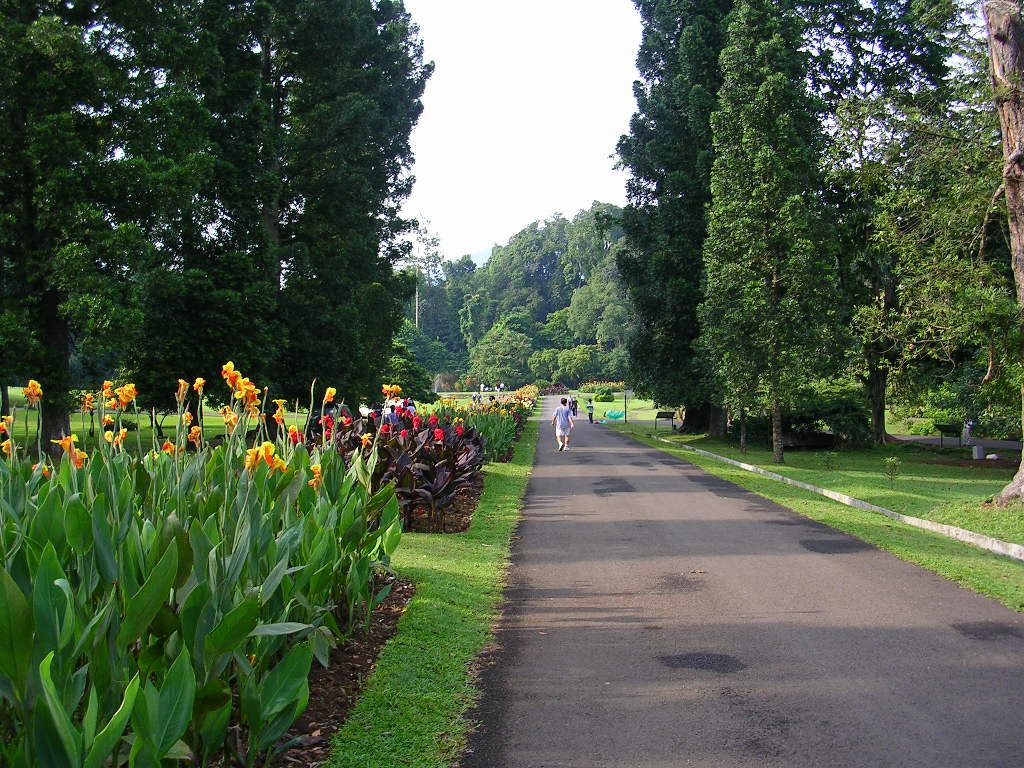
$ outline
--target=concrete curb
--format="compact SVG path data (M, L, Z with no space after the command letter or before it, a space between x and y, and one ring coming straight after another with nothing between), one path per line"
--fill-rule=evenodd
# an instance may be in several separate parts
M729 464L761 476L765 477L824 496L851 507L880 514L894 520L976 546L985 550L1020 561L1024 561L1024 546L1005 541L964 529L902 514L831 490L819 487L772 472L753 465L741 462L707 451L652 435L655 440L719 461Z

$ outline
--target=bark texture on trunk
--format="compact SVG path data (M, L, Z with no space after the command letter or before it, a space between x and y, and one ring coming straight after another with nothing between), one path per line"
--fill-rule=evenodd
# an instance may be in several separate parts
M1009 221L1011 264L1015 282L1018 305L1024 311L1024 92L1021 87L1024 76L1024 23L1019 2L1008 0L987 0L981 4L987 27L992 85L1001 128L1004 158L1003 183ZM1022 460L1015 476L996 498L1001 504L1024 496L1024 454ZM1024 387L1022 387L1022 427L1024 427ZM1019 351L1024 359L1024 350Z
M879 364L878 360L868 358L868 385L872 424L872 441L875 446L885 446L888 436L885 425L886 396L888 377L888 369L884 366Z
M773 459L775 463L784 463L783 435L782 428L782 407L778 399L774 399L772 405L772 437Z
M47 382L43 382L44 396L42 407L41 434L42 449L58 460L62 449L50 441L60 439L71 433L67 395L70 384L69 356L70 350L70 329L66 318L60 310L60 295L54 291L45 291L40 304L41 320L41 333L47 360L45 368L51 378Z
M723 438L726 436L727 418L726 410L722 407L712 404L709 409L709 416L708 433L711 438Z
M746 412L745 408L740 408L740 447L741 453L747 453L748 448L747 437L747 429Z

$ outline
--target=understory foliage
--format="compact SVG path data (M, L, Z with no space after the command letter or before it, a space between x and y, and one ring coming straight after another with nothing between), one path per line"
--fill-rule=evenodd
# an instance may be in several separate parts
M247 449L240 405L235 408L236 425L221 445L186 452L184 441L139 457L111 441L85 460L68 437L65 455L54 468L22 458L18 450L0 466L0 762L15 767L120 765L128 757L134 766L157 766L170 759L209 765L219 760L251 766L264 762L309 701L307 678L314 658L326 666L330 649L386 595L374 588L376 574L386 567L401 535L398 501L390 484L370 492L376 459L359 456L348 467L342 453L290 443L285 434Z

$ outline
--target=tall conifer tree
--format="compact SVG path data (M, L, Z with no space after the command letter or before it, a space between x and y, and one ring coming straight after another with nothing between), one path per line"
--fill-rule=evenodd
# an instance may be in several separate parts
M631 121L629 134L622 137L617 148L622 163L632 174L627 186L629 204L623 213L623 225L630 247L619 256L620 272L637 317L637 331L631 343L631 360L635 385L661 402L697 404L707 397L694 343L698 336L697 309L701 299L701 249L705 234L705 208L709 200L709 180L713 157L710 123L720 81L718 57L722 46L722 21L732 5L731 0L634 0L645 26L637 63L642 79L633 86L638 108Z
M711 175L711 200L704 254L707 288L701 311L705 348L709 350L720 385L742 401L756 387L771 411L773 450L776 461L783 461L782 412L790 394L811 375L826 346L824 333L833 299L833 260L822 246L825 240L816 191L820 189L819 162L822 140L814 103L807 93L805 59L800 52L801 26L793 9L772 0L739 0L729 19L726 44L721 57L723 82L719 95L720 106L711 119L716 155Z

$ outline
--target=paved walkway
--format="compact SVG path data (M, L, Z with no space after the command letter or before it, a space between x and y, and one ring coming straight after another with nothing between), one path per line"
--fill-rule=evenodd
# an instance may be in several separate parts
M479 728L462 768L667 768L671 766L773 766L792 768L832 766L1008 767L1024 765L1024 619L996 603L757 497L687 464L583 420L569 452L556 453L550 427L545 424L513 557L505 612L492 665L483 673ZM545 413L550 417L554 399L545 399Z

